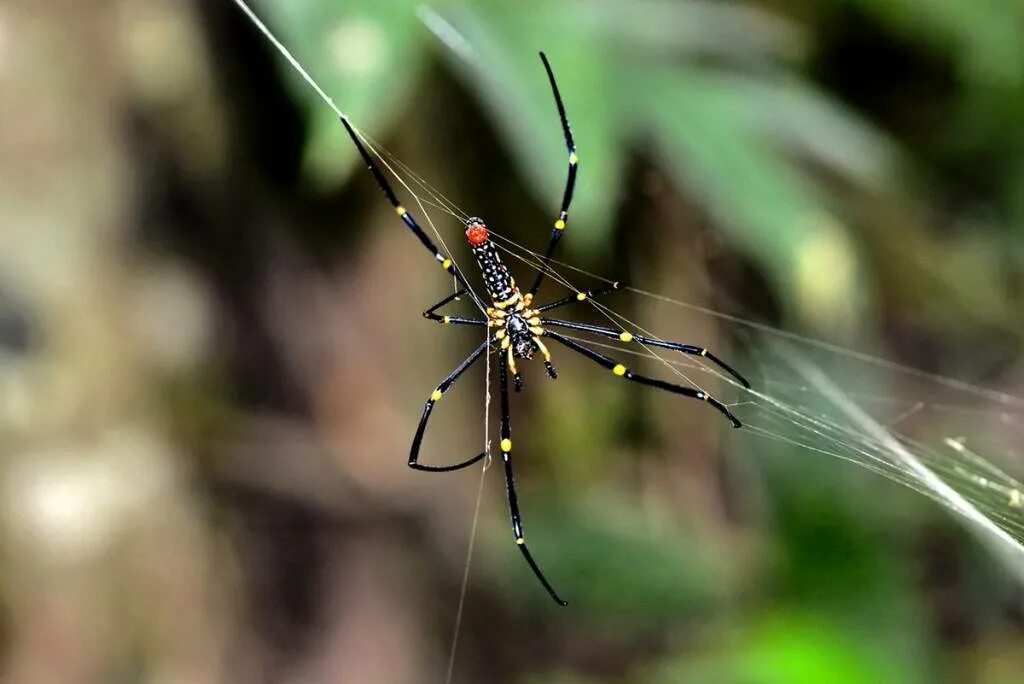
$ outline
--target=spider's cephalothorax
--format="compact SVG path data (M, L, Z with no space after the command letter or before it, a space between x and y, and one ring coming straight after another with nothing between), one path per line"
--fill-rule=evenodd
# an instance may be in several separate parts
M546 369L551 378L556 378L557 374L551 362L550 353L540 338L545 334L539 313L530 307L533 297L532 293L522 294L490 238L489 231L481 219L473 217L466 221L466 236L483 275L492 304L486 309L489 327L496 329L494 336L507 356L508 367L513 376L514 384L517 391L522 388L522 379L516 368L516 358L531 359L538 349L543 356Z

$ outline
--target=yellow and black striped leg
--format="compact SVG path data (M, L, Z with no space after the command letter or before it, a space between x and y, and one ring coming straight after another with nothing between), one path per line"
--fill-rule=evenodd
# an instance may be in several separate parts
M546 330L545 335L552 338L569 348L589 358L600 365L610 370L617 376L636 382L690 398L707 402L729 419L735 428L743 427L741 422L730 412L726 406L705 392L637 374L616 361L556 332Z
M618 282L614 282L594 290L581 291L577 293L533 309L538 313L561 307L568 304L572 304L582 302L599 297L609 292L615 291L622 288L622 284Z
M472 318L461 316L454 316L440 315L436 313L437 310L462 295L467 293L465 289L459 289L454 293L435 304L423 312L423 316L429 320L435 321L441 324L466 325L487 325L488 321L484 319Z
M511 521L516 543L531 569L552 598L561 606L566 606L567 602L559 597L543 574L534 560L526 544L516 493L511 455L512 450L507 361L502 355L499 370L501 402L500 446L502 453Z
M549 79L562 127L568 154L568 173L559 215L554 224L547 248L542 263L534 282L529 291L531 295L535 295L548 270L550 260L559 241L566 227L574 190L578 168L578 157L572 131L566 114L565 107L550 64L545 54L541 51L540 56Z
M341 116L341 121L364 161L382 191L399 216L409 229L445 270L452 274L460 286L466 290L477 307L483 310L487 307L471 287L459 268L453 263L451 259L442 254L434 243L418 224L413 215L403 207L393 189L383 173L377 165L347 118Z
M746 388L751 388L749 381L733 368L705 348L681 343L664 341L640 335L634 335L626 331L599 326L555 319L542 319L542 325L582 331L617 339L623 342L635 342L647 345L678 351L684 354L706 358L728 373Z
M434 406L454 383L473 363L477 361L487 348L488 344L486 340L466 358L434 391L425 404L422 416L415 434L408 463L409 467L418 470L432 472L448 472L470 466L483 458L487 453L485 451L465 461L450 465L442 466L434 466L422 465L418 461L421 444L428 421Z

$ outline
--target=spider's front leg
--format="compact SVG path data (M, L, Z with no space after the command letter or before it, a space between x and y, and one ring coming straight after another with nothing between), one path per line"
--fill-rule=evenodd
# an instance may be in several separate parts
M430 253L443 269L451 274L462 288L469 294L477 307L483 311L485 303L472 289L461 271L451 258L442 254L435 244L419 225L413 215L403 207L387 178L374 161L358 133L346 117L342 116L340 120L381 190L400 218L409 230Z
M536 294L549 268L551 259L566 227L575 186L579 160L574 139L563 101L552 69L546 55L541 51L540 56L547 74L554 98L563 132L568 158L568 171L560 209L558 217L554 223L548 245L543 256L541 266L533 283L528 292L532 295Z
M622 283L615 281L599 288L592 290L580 291L575 294L549 303L536 308L535 311L539 313L571 304L583 302L600 297L605 294L622 289L623 287Z
M441 324L482 325L486 325L487 321L483 319L463 317L464 316L445 316L439 315L435 312L445 305L456 299L462 295L467 293L467 289L459 289L454 293L435 304L423 312L423 317Z

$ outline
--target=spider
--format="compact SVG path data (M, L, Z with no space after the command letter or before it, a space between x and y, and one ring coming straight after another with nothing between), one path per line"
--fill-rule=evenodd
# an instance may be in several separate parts
M441 253L410 212L402 206L390 184L347 119L342 115L341 121L380 188L402 221L444 269L454 277L459 289L422 312L424 317L443 325L479 326L488 329L487 338L441 382L427 399L413 439L408 464L410 468L430 472L450 472L471 466L485 457L486 451L455 464L436 466L419 463L419 452L428 421L435 405L453 385L492 345L499 358L500 414L500 441L511 521L515 542L532 571L548 593L559 605L566 606L538 566L526 545L514 479L512 455L512 430L509 406L509 374L516 392L523 388L518 362L532 359L539 351L548 376L557 379L551 353L542 338L553 340L610 371L614 376L707 403L719 411L738 429L742 424L723 404L706 392L638 374L612 358L557 332L553 328L585 332L627 343L633 342L706 358L731 375L745 387L751 387L744 377L705 348L632 334L624 330L546 317L545 312L596 298L622 287L618 281L592 291L583 291L540 306L534 306L534 298L549 269L551 258L566 229L579 163L574 139L553 71L545 54L540 55L552 90L568 152L568 173L558 216L554 223L541 265L529 290L522 292L501 258L482 219L473 217L467 220L465 235L482 273L490 305L470 286L464 274L450 257ZM438 314L438 310L466 293L486 317L471 317Z

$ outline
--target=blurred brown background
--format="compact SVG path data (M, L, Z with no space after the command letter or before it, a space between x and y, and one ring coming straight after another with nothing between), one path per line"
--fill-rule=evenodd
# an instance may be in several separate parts
M16 0L0 3L0 673L3 682L444 682L480 470L432 476L404 465L423 400L479 339L473 331L437 328L419 315L452 287L393 215L334 120L228 0ZM560 258L637 288L862 351L939 376L931 379L795 340L797 352L860 400L871 416L921 439L920 453L1018 539L1023 525L1011 485L942 442L953 437L1019 476L1024 198L1024 10L1019 3L907 0L450 3L435 9L467 41L459 54L434 37L413 1L263 0L253 4L356 123L461 207L525 247L542 251L564 182L564 149L537 49L547 50L558 76L582 157L578 199ZM735 434L708 407L623 384L558 349L556 384L530 363L525 392L512 401L520 498L534 555L571 607L551 605L512 544L499 468L488 470L453 681L571 684L614 683L1020 682L1024 677L1024 619L1018 573L937 504L897 484L901 469L878 463L857 431L828 438L705 376L750 427ZM802 416L826 415L828 403L750 326L630 292L608 305L662 337L709 346ZM447 463L475 452L483 440L483 364L440 404L425 441L424 460ZM455 258L469 262L458 221L432 213ZM581 288L597 282L563 270Z

